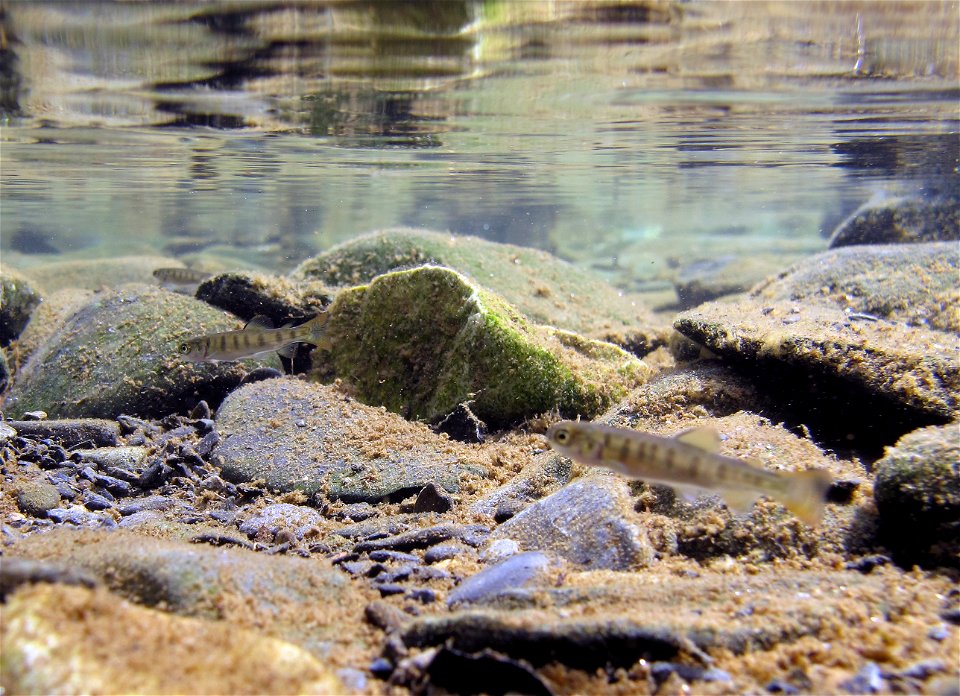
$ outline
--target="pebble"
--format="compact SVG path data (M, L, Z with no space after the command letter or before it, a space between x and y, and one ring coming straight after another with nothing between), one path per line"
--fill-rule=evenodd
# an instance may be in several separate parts
M482 525L464 525L449 523L415 530L380 539L368 540L361 542L355 546L354 550L359 553L383 549L392 549L404 551L419 548L424 548L449 539L459 539L472 546L479 546L484 542L489 534L489 528Z
M520 546L515 540L507 538L502 538L492 542L479 555L480 560L486 563L496 563L503 560L520 552Z
M134 492L132 484L114 477L98 473L91 467L85 467L80 471L80 476L92 482L99 487L103 488L120 497L130 497Z
M5 444L8 440L17 435L17 431L9 425L0 421L0 445Z
M447 542L434 545L427 549L424 555L424 562L430 564L453 558L471 549L461 542Z
M119 528L133 528L141 525L163 520L164 518L160 513L154 510L141 510L122 518L118 524Z
M174 500L166 496L154 495L137 499L122 505L118 508L119 513L125 516L135 514L147 510L167 510L174 506Z
M550 561L547 555L541 552L525 552L513 556L468 578L449 594L447 604L451 606L462 603L475 603L489 601L504 593L520 588L544 577L550 566Z
M83 505L90 510L96 511L109 509L114 505L113 501L108 499L104 496L92 491L85 491L81 500Z
M17 497L17 504L23 512L35 517L43 517L51 510L57 508L61 503L61 495L56 486L43 480L37 480L21 485Z
M412 554L402 552L387 550L378 550L369 553L369 558L374 561L381 562L386 562L391 561L396 562L419 563L420 559L416 556Z
M250 537L274 537L283 530L289 530L297 540L301 540L310 529L323 522L323 516L313 508L285 503L276 503L265 507L256 515L241 523L239 530Z
M88 527L116 527L117 523L114 519L108 516L90 512L83 508L78 506L68 508L57 508L49 510L47 513L48 518L58 523L67 523L79 526Z
M432 512L443 513L449 511L453 506L453 499L442 488L431 482L422 488L417 496L413 508L413 512Z
M50 438L57 441L67 448L113 446L117 444L120 429L117 422L103 419L76 419L46 420L30 417L30 413L24 413L24 420L7 422L9 426L14 428L20 436L39 439ZM47 416L41 411L32 413L43 413L43 419Z
M875 662L867 662L854 676L849 679L842 681L839 686L848 693L853 694L873 694L878 693L884 690L885 682L881 669Z

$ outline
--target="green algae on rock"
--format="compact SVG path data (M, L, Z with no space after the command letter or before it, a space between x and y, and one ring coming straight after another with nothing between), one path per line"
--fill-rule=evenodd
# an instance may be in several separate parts
M668 331L657 322L637 296L624 293L597 276L543 251L470 237L410 228L392 228L360 237L337 246L301 264L293 273L294 278L314 278L336 286L350 286L370 283L377 275L427 264L449 267L468 277L471 281L500 295L531 320L620 344L642 356L665 342Z
M331 301L332 293L319 282L297 282L281 277L252 272L235 271L216 275L202 282L195 293L197 298L247 320L257 315L267 316L277 326L295 317L309 317L322 311Z
M319 694L342 693L345 689L333 669L296 645L224 623L177 616L130 604L105 590L61 585L40 584L17 591L5 606L2 627L2 688L9 693L236 693L267 694L310 693Z
M5 346L18 337L30 319L33 311L41 301L41 296L28 279L18 273L11 272L9 268L4 270L0 280L0 346Z
M833 230L829 247L834 248L855 245L886 244L903 244L934 241L957 240L960 233L960 202L954 194L931 199L915 198L891 198L865 203Z
M572 416L593 417L647 379L652 370L644 363L618 347L549 327L534 325L501 298L477 286L452 269L426 266L384 274L369 284L341 291L329 309L328 334L333 345L329 352L314 351L322 379L342 378L360 401L383 406L410 419L438 421L466 401L479 419L499 428L553 410Z
M874 493L884 540L903 562L940 563L960 568L960 457L960 426L955 422L944 426L934 426L920 429L904 435L874 466L875 475Z
M242 379L246 371L241 363L211 365L183 363L176 350L179 340L204 333L238 328L238 322L228 315L194 299L146 285L126 285L114 290L96 294L84 305L77 309L33 351L30 358L17 374L4 405L7 414L16 416L32 409L43 409L54 417L115 417L120 414L143 416L162 416L188 408L201 399L215 404Z
M262 478L270 488L285 491L298 490L348 502L372 502L408 497L432 482L453 493L460 491L461 480L486 473L471 449L432 432L423 424L411 423L394 414L356 402L333 387L290 379L273 379L246 385L228 396L217 413L217 427L223 438L214 453L221 458L223 475L231 480L250 481Z

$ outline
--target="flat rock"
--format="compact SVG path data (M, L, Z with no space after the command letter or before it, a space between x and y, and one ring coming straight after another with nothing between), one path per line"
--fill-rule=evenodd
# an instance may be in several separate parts
M59 528L42 535L26 537L7 547L5 553L12 557L55 562L101 579L111 590L136 603L151 606L161 605L174 614L226 621L229 626L264 630L271 635L293 641L315 654L325 654L336 646L344 647L357 638L343 634L342 625L363 603L355 594L347 577L322 559L263 555L240 549L164 540L122 529L110 531L84 531Z
M95 290L131 283L152 283L152 272L157 268L181 265L170 257L143 255L110 257L105 255L99 258L53 261L33 266L24 273L46 293L51 293L67 288L76 289Z
M18 337L31 318L33 311L41 301L40 293L27 278L6 268L0 276L0 346L5 346Z
M675 325L677 330L716 353L741 361L779 363L816 375L822 374L857 385L869 393L894 403L937 417L951 417L960 407L960 361L957 356L955 335L887 321L859 321L837 307L828 304L775 301L751 298L731 303L708 303L678 316Z
M332 299L332 293L319 282L297 282L286 278L251 272L236 271L216 275L200 284L196 293L197 298L247 320L257 315L267 316L278 327L292 318L309 317L323 311Z
M502 296L533 322L555 326L595 338L617 342L641 356L663 343L667 334L636 295L624 293L595 275L544 252L530 248L492 242L473 237L408 228L392 228L354 239L302 263L292 274L294 278L315 278L335 286L351 286L369 283L378 275L423 264L441 265L459 271L477 284Z
M899 244L923 242L956 240L960 239L960 200L955 196L943 196L930 199L915 197L898 197L868 202L856 210L835 229L830 240L831 248L855 245L884 244Z
M298 540L302 539L307 531L323 521L323 516L313 508L285 503L276 503L267 506L261 510L257 514L240 524L239 531L251 537L261 538L271 541L281 532L288 532L294 538Z
M920 244L859 246L830 250L807 258L753 289L750 296L762 302L773 301L795 302L801 309L812 303L825 303L853 314L864 314L894 322L902 322L916 327L960 333L960 289L956 280L960 275L960 256L955 242L932 242Z
M206 333L240 328L235 319L194 299L149 286L129 285L96 295L91 301L69 316L58 330L47 338L18 373L4 404L5 413L16 416L32 409L43 409L54 417L115 417L119 414L146 416L161 416L188 409L202 398L215 405L242 379L246 371L243 363L195 364L180 360L176 347L182 339Z
M6 604L2 626L3 688L12 693L259 693L268 694L313 693L318 694L341 693L344 689L334 670L298 646L223 622L181 617L131 604L103 589L42 584L17 591Z
M387 498L399 500L415 494L432 482L451 492L459 492L461 479L485 474L476 450L433 433L427 426L407 421L380 408L365 406L332 387L290 379L274 379L247 385L229 395L218 412L216 424L222 438L213 453L222 459L223 476L235 481L250 481L263 478L269 487L284 491L298 490L348 502L377 502Z
M332 346L329 351L314 351L314 360L326 366L317 373L325 380L341 378L362 402L382 406L411 420L439 421L466 401L478 419L498 428L556 409L566 414L590 417L599 413L649 377L653 369L617 346L531 323L507 303L450 269L430 266L380 275L368 285L341 290L330 309L327 330Z
M905 435L874 464L874 495L886 543L891 546L903 562L940 563L960 567L960 458L960 438L958 434L958 424L954 422L945 426L924 428Z
M624 570L641 568L652 563L654 552L633 509L626 480L598 470L568 484L556 492L534 503L499 526L492 535L496 538L517 540L522 550L548 552L582 568L594 570Z
M447 601L448 605L487 603L519 590L538 581L542 584L554 565L546 554L538 552L527 552L514 555L467 578L449 594Z

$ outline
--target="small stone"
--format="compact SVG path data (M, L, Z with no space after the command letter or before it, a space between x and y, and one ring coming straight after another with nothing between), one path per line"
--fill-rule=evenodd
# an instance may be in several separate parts
M67 523L78 526L98 528L99 527L117 527L116 521L111 517L91 512L79 506L75 506L68 508L55 508L48 511L46 516L58 523Z
M23 412L23 420L28 421L41 421L46 419L48 415L45 411L39 410L35 410L31 411Z
M453 506L453 499L435 484L431 482L421 489L417 497L413 507L413 512L434 512L441 513L449 511Z
M520 552L520 546L515 540L507 538L502 538L491 542L487 548L479 554L480 560L486 563L496 563L501 561Z
M269 538L275 538L282 530L289 530L296 540L301 540L309 529L322 523L323 519L322 515L312 508L285 503L277 503L266 507L255 516L241 523L239 530L250 537Z
M475 603L489 601L502 594L519 589L544 578L550 566L550 560L545 554L538 552L525 552L511 557L468 578L449 594L447 604L451 606L462 603Z
M92 491L86 491L81 500L82 504L87 508L94 511L110 509L114 503L104 496Z
M840 683L840 687L850 694L873 694L878 693L884 690L885 681L880 667L875 662L867 662L854 676Z
M429 604L434 603L437 599L437 595L434 590L427 588L419 588L408 591L407 596L411 599L418 601L424 604Z
M940 624L928 630L927 635L930 639L941 642L949 636L949 631L946 625Z
M0 422L0 445L4 444L11 438L17 436L17 431L13 428L5 423Z
M471 549L467 546L459 542L448 542L435 545L427 549L424 555L424 562L430 564L455 557Z
M420 559L416 556L412 554L388 550L378 550L370 552L369 557L371 560L379 562L392 562L419 563Z
M36 480L21 485L17 497L17 504L23 512L35 517L45 517L49 511L58 507L61 502L61 497L57 488L52 484L42 480Z

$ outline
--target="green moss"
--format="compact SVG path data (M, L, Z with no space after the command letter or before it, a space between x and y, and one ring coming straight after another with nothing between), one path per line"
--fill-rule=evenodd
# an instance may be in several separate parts
M591 417L645 379L649 371L643 363L618 348L550 328L534 325L503 299L476 286L454 270L431 266L384 274L369 284L341 292L331 307L328 329L333 347L327 357L332 368L325 376L343 378L362 401L383 406L408 418L435 421L453 410L460 402L469 401L478 417L498 426L557 409L566 414Z

